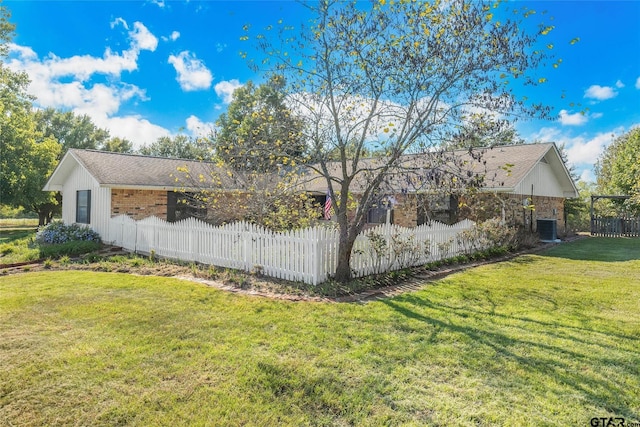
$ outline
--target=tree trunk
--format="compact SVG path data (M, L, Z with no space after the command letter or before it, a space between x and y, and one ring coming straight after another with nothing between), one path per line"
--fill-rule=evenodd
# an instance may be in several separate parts
M39 222L39 226L47 225L51 222L56 211L59 206L53 203L44 203L44 204L33 206L33 210L38 213Z
M38 211L38 215L39 221L38 226L43 226L47 224L48 214L48 212L46 211L40 210Z
M336 271L334 279L339 282L344 283L349 281L352 277L352 271L350 265L352 251L355 241L363 226L360 221L357 221L356 218L349 219L346 212L338 212L338 222L340 226L340 235L338 249L338 258Z
M348 235L343 239L341 234L338 250L338 259L336 271L335 276L335 280L342 283L348 282L352 277L350 264L351 254L355 239Z

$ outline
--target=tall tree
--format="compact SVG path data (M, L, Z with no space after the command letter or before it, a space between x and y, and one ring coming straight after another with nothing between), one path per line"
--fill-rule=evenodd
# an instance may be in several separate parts
M293 159L299 159L305 150L302 134L302 120L291 113L285 102L285 80L279 74L271 77L267 83L255 86L251 81L236 90L227 111L220 116L216 124L219 130L213 139L217 157L234 170L248 170L260 172L273 171L280 165L289 163Z
M126 153L133 153L134 151L132 142L126 139L127 138L112 137L105 142L102 146L101 149L105 151L113 152Z
M44 136L37 131L30 97L25 93L29 82L26 74L11 71L4 64L7 52L7 43L11 41L15 27L9 21L10 14L4 6L0 5L0 58L3 60L0 65L0 203L23 207L39 213L40 225L50 220L57 203L52 193L46 193L42 191L48 175L54 168L60 147L54 139Z
M550 48L538 48L539 37L549 34L553 27L541 23L538 27L523 24L525 20L535 19L530 10L517 14L505 10L510 4L472 0L401 2L376 1L368 4L327 0L306 4L316 17L311 25L297 28L282 24L277 28L278 34L254 34L249 26L246 40L254 36L267 57L258 59L254 64L266 64L287 77L290 109L305 118L304 139L310 148L311 168L324 179L332 200L340 230L340 238L336 279L344 282L351 276L350 259L355 239L365 225L369 209L380 196L386 183L403 173L407 153L423 151L430 153L431 162L421 168L429 172L421 184L440 187L445 180L462 186L468 179L464 173L451 173L451 163L443 160L437 149L471 111L486 111L501 117L530 116L547 117L551 108L531 103L514 93L521 84L536 86L546 81L535 72L547 60L552 60ZM352 188L360 185L358 206L351 212ZM383 154L374 161L363 159L365 149ZM340 154L337 163L330 163L332 152Z
M522 144L524 141L520 136L511 122L504 120L496 120L489 117L479 116L474 116L466 120L444 143L444 147L448 149L458 149L488 147L506 145Z
M630 199L622 205L622 209L636 215L640 214L640 127L635 127L628 132L618 137L609 145L605 149L597 161L595 170L597 181L597 192L603 195L630 195Z
M140 148L139 153L145 155L161 157L201 160L207 160L211 158L212 152L209 141L201 138L195 139L183 134L179 134L172 138L167 136L158 138L157 140L148 146L146 145Z
M35 116L38 130L46 137L53 137L62 145L62 155L69 149L73 148L86 149L100 149L109 141L109 133L106 129L99 128L94 124L89 116L85 115L78 115L71 111L62 111L51 108L37 111Z

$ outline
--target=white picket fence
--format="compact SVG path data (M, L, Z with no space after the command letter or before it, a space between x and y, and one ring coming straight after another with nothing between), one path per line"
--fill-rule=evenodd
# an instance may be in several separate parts
M103 237L103 241L137 253L151 254L174 259L249 271L258 270L268 276L315 285L324 282L336 272L339 234L337 229L322 226L280 233L249 223L241 222L216 227L193 218L174 223L170 223L156 217L149 217L137 222L124 214L110 219L107 235ZM351 260L351 267L356 277L418 265L459 254L462 250L456 237L461 232L474 226L474 222L466 220L452 226L436 223L411 229L392 225L382 225L361 233L356 240ZM376 252L370 238L372 232L381 237L388 243ZM399 257L392 243L408 248Z

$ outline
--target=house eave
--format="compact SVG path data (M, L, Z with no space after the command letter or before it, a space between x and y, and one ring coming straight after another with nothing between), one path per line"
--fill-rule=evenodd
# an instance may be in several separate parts
M483 187L479 189L482 192L504 193L513 193L515 192L515 188L507 187Z
M157 186L151 185L131 184L127 184L110 183L106 184L101 184L100 187L103 188L115 189L132 190L164 191L187 192L195 192L206 191L208 190L200 187L173 186L163 185ZM227 191L234 191L232 190L224 190Z

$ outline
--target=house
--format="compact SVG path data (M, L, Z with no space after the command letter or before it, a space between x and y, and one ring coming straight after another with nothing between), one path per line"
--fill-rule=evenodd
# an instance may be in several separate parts
M433 180L433 165L425 160L429 157L422 154L403 155L402 162L411 167L413 175L391 176L385 187L384 204L371 209L369 221L373 223L391 221L399 225L412 227L434 219L450 223L463 217L479 220L498 216L510 222L528 225L540 218L557 220L559 232L564 228L564 199L577 197L577 189L554 143L513 145L483 149L479 157L477 151L462 150L451 153L448 164L457 164L464 173L485 177L480 190L476 195L461 200L454 190L448 194L439 187L437 192L430 191L420 183L425 179ZM62 195L62 218L65 223L85 223L103 235L107 233L109 218L124 214L138 220L153 215L171 222L196 213L190 204L181 203L190 192L198 190L198 182L211 176L218 167L212 163L89 150L71 149L66 153L44 187L44 191L60 191ZM321 203L328 192L323 177L316 177L305 184L305 190L315 195ZM237 186L224 171L216 175L222 187L231 190ZM364 183L354 182L352 188L355 198Z
M381 186L380 203L369 211L369 223L389 222L407 227L414 227L434 220L447 223L453 223L466 218L479 221L497 217L504 219L507 223L527 226L534 230L538 219L554 219L561 234L565 228L564 200L578 197L578 191L554 143L539 143L489 147L470 150L458 150L441 155L423 154L413 154L402 156L399 161L399 167L402 171L393 175ZM455 175L471 176L480 178L478 191L469 195L450 183ZM316 177L307 184L306 190L319 196L327 192L326 180L322 177ZM366 172L357 176L350 186L355 198L364 191L368 177ZM361 168L373 170L380 166L379 159L367 159ZM331 173L338 177L340 165L332 164L336 171Z
M156 216L170 222L190 214L191 206L180 202L185 192L198 190L191 177L209 176L216 166L211 163L180 159L165 158L82 149L70 149L64 156L50 177L43 190L48 191L60 191L62 195L62 222L86 224L102 235L107 233L109 219L114 216L125 214L137 220L152 216ZM189 172L190 179L186 179L187 174L180 170Z

